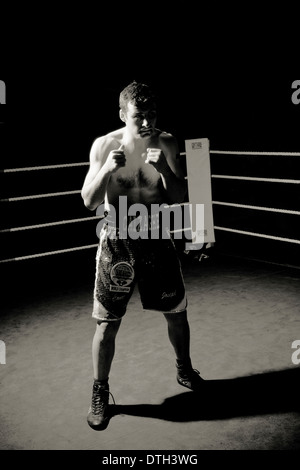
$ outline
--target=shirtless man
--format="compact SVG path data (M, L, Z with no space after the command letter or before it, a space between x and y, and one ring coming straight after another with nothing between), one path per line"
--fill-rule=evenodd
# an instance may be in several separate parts
M105 429L108 422L109 385L108 380L115 349L115 339L136 281L137 281L142 303L144 309L162 311L167 321L169 339L175 351L178 383L192 390L198 390L203 380L192 366L190 355L190 333L186 310L187 304L180 265L172 239L151 239L151 222L149 218L149 238L140 237L133 239L119 236L118 228L105 223L100 231L95 284L93 316L97 321L92 347L93 368L94 376L92 399L87 419L89 425L95 429ZM183 202L187 190L186 183L177 159L178 147L176 139L170 134L156 128L157 115L155 98L150 88L144 84L132 82L120 94L120 108L119 115L125 126L97 139L92 146L90 154L90 166L82 190L82 197L87 208L94 211L103 201L108 212L113 208L117 215L121 197L126 197L128 208L135 204L142 204L149 209L155 204L170 204Z

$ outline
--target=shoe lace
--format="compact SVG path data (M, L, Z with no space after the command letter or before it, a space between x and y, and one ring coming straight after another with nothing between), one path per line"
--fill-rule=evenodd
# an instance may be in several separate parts
M95 390L92 396L92 408L93 414L98 415L102 414L102 413L104 409L108 404L109 399L109 395L111 396L114 404L115 406L115 400L112 394L109 390L98 388L99 389Z
M114 405L116 405L114 397L110 391L109 394L112 398Z
M191 369L191 371L183 373L182 372L179 376L179 380L183 383L188 384L190 381L192 384L193 380L193 373L198 375L199 377L200 375L200 371L196 369Z

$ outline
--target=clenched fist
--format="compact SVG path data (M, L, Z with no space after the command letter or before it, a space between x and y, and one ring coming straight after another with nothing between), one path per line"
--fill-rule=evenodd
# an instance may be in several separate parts
M158 172L163 173L169 168L166 158L162 150L157 148L147 148L147 153L145 163L147 164L151 164Z
M105 163L105 167L108 172L113 173L117 171L120 167L124 167L126 164L126 158L124 152L124 146L123 144L118 148L120 149L110 151L110 152Z

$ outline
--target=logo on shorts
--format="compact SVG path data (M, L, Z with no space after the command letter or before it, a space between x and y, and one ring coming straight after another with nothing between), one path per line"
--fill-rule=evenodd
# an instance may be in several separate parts
M122 292L127 293L131 291L129 286L132 282L134 278L134 270L131 265L127 262L120 262L116 264L111 268L110 276L112 281L113 281L114 285L110 285L110 291L117 292Z
M175 296L176 296L176 290L174 291L169 293L163 292L162 296L161 297L162 300L166 298L171 298Z

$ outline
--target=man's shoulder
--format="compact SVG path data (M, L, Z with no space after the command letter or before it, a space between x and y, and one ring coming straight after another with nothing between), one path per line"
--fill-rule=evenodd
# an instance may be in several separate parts
M95 139L95 143L102 145L106 145L117 144L121 143L121 142L123 135L123 129L117 129L117 130L110 132L106 133L108 134L102 135L100 136Z
M158 138L165 139L174 139L174 136L170 133L166 131L161 130L157 128L156 127L156 131Z
M123 135L123 131L122 129L118 129L101 136L97 137L94 142L94 146L95 146L102 149L109 149L118 148L121 144L122 139Z
M92 145L90 153L90 160L93 162L103 163L106 159L110 151L118 149L120 147L122 138L122 134L121 130L119 130L110 132L105 135L100 136L95 139Z
M157 129L157 137L159 142L163 149L169 148L173 148L172 149L177 147L177 142L176 137L172 134L168 132Z

